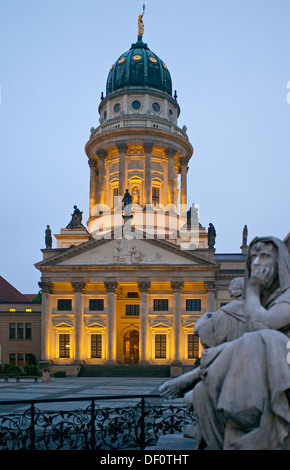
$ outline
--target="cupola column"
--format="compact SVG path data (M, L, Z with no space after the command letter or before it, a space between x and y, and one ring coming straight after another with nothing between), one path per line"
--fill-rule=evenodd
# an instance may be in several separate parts
M107 153L104 149L100 149L96 151L96 153L98 157L99 164L98 179L98 203L100 204L104 204L105 202L105 158Z
M168 159L168 204L174 204L174 157L177 151L173 148L168 148L166 152Z
M186 216L187 208L186 210L187 200L187 181L188 161L186 157L182 157L180 160L181 167L180 171L181 175L181 193L180 197L181 211L181 216Z
M151 169L151 161L153 146L153 142L145 142L143 145L145 156L145 195L146 205L152 205L152 190Z
M92 210L94 206L98 203L97 198L97 161L89 158L88 162L90 169L90 217L92 214Z
M125 156L128 149L127 145L123 143L119 143L121 144L117 144L117 146L119 154L119 194L122 198L123 199L126 187L126 173Z

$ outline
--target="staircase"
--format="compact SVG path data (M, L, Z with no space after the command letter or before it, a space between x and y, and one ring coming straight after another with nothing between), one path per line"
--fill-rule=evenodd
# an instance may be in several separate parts
M129 365L119 364L117 365L82 365L78 376L81 377L163 377L170 377L170 365Z

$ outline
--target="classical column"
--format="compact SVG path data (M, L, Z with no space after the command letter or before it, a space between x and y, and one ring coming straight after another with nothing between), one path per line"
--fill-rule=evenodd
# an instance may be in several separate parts
M97 172L96 174L97 168L97 161L89 158L88 162L90 169L90 217L94 206L98 203L97 194Z
M122 200L123 199L126 187L126 176L125 157L126 153L128 149L128 148L127 144L123 143L118 143L117 146L119 154L119 196L122 196Z
M98 157L99 166L98 177L98 188L97 186L98 194L98 203L100 204L104 204L105 202L105 158L107 154L107 152L103 149L97 149L96 153Z
M117 282L104 282L107 293L107 316L108 320L107 327L107 362L112 364L116 363L117 338L116 337L116 296Z
M39 286L42 291L42 297L41 320L41 360L47 361L53 359L52 354L51 348L52 324L52 312L51 308L50 295L52 292L52 283L48 282L38 282Z
M83 318L82 297L82 293L85 286L85 282L71 282L72 287L74 291L74 316L75 338L75 361L80 361L85 359L86 357L84 345L84 322Z
M181 346L181 292L184 285L184 281L171 281L171 287L174 293L173 321L174 346L173 355L173 364L177 366L181 364L180 352Z
M143 281L138 283L138 287L140 292L140 324L139 347L139 364L148 363L148 359L146 350L147 342L148 318L148 292L150 288L150 281Z
M152 190L151 169L151 159L153 147L153 142L144 142L143 147L145 155L145 195L146 205L152 206Z
M207 281L206 280L205 285L207 292L207 311L210 312L215 312L216 310L216 305L215 301L216 293L216 286L214 281Z
M182 157L180 160L181 168L180 166L181 180L181 192L180 197L181 211L181 215L185 217L187 212L186 206L187 204L187 179L188 161L186 157Z
M174 157L176 153L176 149L172 148L168 148L166 152L167 153L168 161L168 204L170 204L174 205Z

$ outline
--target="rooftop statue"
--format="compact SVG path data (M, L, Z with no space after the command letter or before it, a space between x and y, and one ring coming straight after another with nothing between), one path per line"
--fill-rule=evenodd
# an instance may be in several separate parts
M47 225L47 227L45 231L45 244L47 249L51 249L52 247L52 241L51 230L49 225Z
M208 247L211 249L213 249L215 244L216 235L216 231L215 228L212 223L209 224L208 233Z
M144 30L143 17L145 13L145 4L143 4L143 13L138 16L138 37L142 37L144 33Z
M81 227L82 225L82 216L83 212L79 210L77 206L75 204L74 207L74 211L72 215L71 213L71 217L72 217L70 222L67 226L66 228L74 228Z
M244 300L238 300L239 308L231 302L220 311L202 317L196 325L196 332L205 348L202 355L200 366L192 371L162 385L159 390L165 397L184 396L186 403L194 409L197 417L196 438L198 449L257 450L274 450L283 449L290 450L290 365L289 354L287 362L287 346L289 350L290 326L290 256L285 244L277 238L271 237L254 238L250 244L244 278ZM222 312L235 320L232 325L227 321L217 322L218 314L222 319ZM219 330L214 329L218 324Z

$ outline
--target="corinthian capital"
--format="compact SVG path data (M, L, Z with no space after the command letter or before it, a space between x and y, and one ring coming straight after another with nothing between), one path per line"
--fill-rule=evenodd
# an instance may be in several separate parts
M167 158L168 157L174 157L177 152L177 151L174 147L170 147L166 149Z
M38 284L39 286L42 291L42 293L52 293L52 283L50 282L39 282Z
M125 154L128 150L128 145L126 143L120 142L121 143L117 143L116 145L118 149L119 154L121 153Z
M143 143L143 147L145 154L148 153L152 153L154 143L150 141L146 141Z
M85 283L83 282L71 282L72 287L75 293L82 293L82 292L85 287Z
M96 151L96 155L100 158L105 158L107 154L107 151L105 149L101 148L97 150Z
M93 159L89 159L88 162L89 167L95 169L97 168L97 161Z
M115 293L117 288L118 284L117 282L104 282L105 287L107 291L107 293L111 292Z
M145 292L147 293L149 291L150 287L150 281L141 281L143 282L138 282L138 287L140 292Z
M214 281L207 281L204 283L206 288L207 292L211 292L216 293L216 285Z
M174 292L181 292L183 288L184 284L184 282L182 281L172 281L171 283L171 287Z

